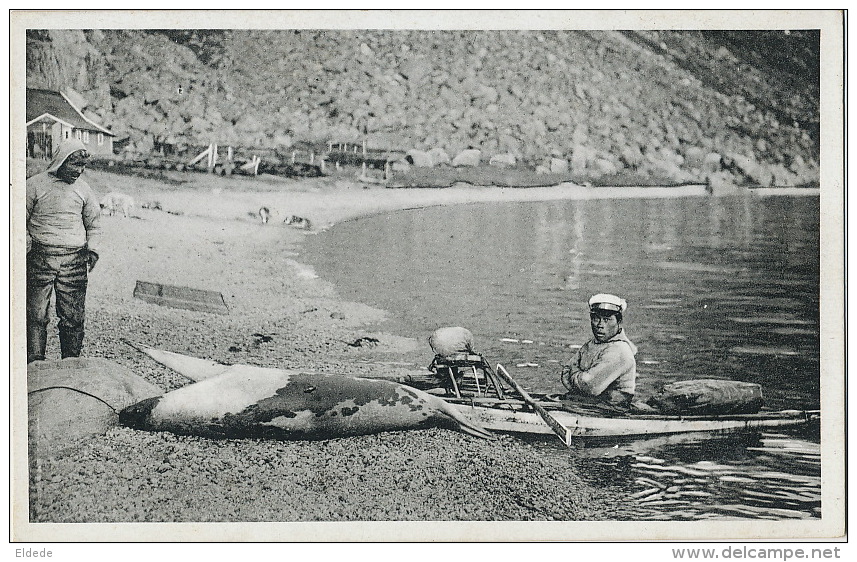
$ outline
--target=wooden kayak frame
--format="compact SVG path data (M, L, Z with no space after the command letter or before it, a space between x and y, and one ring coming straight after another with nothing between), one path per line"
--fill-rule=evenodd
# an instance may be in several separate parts
M557 434L567 447L574 441L589 439L638 439L685 434L721 435L758 431L765 428L778 428L804 425L820 421L820 410L799 410L765 411L753 414L691 415L639 414L613 408L596 400L585 402L561 401L542 394L530 395L498 363L496 372L480 354L465 354L443 358L437 355L429 368L441 379L448 378L446 395L441 397L455 407L468 418L490 430L502 432L549 435ZM455 377L455 373L475 379L469 386L472 393L468 396ZM513 398L503 392L498 379L509 385L518 396ZM479 384L480 373L485 383ZM496 395L489 396L491 389Z
M604 416L587 415L575 412L561 403L547 400L536 400L554 419L568 429L572 439L601 438L642 438L685 433L726 434L760 430L766 428L786 427L803 425L820 420L820 410L790 410L716 416L631 414ZM482 397L456 398L444 398L470 419L491 430L503 432L553 435L554 430L547 426L542 417L523 400L509 399L502 400Z

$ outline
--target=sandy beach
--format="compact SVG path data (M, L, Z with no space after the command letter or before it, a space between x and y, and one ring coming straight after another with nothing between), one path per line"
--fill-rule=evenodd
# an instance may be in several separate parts
M407 335L371 331L386 312L338 298L335 287L301 263L301 241L334 223L364 215L421 206L495 200L530 200L587 196L579 186L521 189L457 186L446 189L385 189L340 179L223 178L185 173L181 187L165 181L89 171L88 179L99 196L115 190L132 195L138 203L131 216L104 216L101 258L90 279L84 356L112 359L168 392L188 382L125 344L123 337L155 347L217 361L365 376L400 376L431 360L429 346ZM626 518L618 492L589 484L576 455L545 454L546 442L530 443L508 435L489 442L444 429L399 432L324 441L211 440L117 427L51 456L31 459L29 519L33 522L176 522L464 520L482 521L613 520ZM228 315L174 309L146 303L131 296L137 280L221 291L230 310ZM299 229L283 223L284 215L310 218L313 229ZM264 226L255 214L263 204L272 210L274 217ZM47 358L59 358L53 321ZM377 346L349 346L363 336L377 338Z
M764 25L732 25L747 14L722 12L689 26L700 14L596 13L433 14L387 11L381 30L372 11L308 14L286 10L185 14L24 11L11 20L13 76L27 84L13 89L9 105L19 124L13 135L12 231L11 537L18 542L474 542L694 540L841 536L841 384L818 376L841 370L841 339L829 329L840 317L838 217L842 13L785 11L757 16ZM604 289L621 276L616 293L641 304L639 339L651 385L679 374L762 382L776 401L821 400L825 405L824 438L755 437L752 442L653 452L597 441L567 448L554 437L496 433L494 440L437 427L317 440L224 439L141 430L117 423L121 406L73 387L82 380L135 398L181 389L192 380L154 361L133 343L212 362L401 381L426 375L432 355L427 333L451 321L473 330L478 350L493 355L507 341L550 346L538 357L488 357L515 366L528 391L551 393L563 388L555 373L578 325L554 301ZM42 387L37 367L25 368L24 178L44 168L57 145L77 137L92 156L84 176L99 198L118 192L136 200L130 215L102 213L100 259L89 277L83 356L102 370L65 360ZM185 310L135 297L140 282L221 294L227 313ZM459 205L470 231L450 232L427 212L420 228L432 235L401 244L397 211ZM516 229L489 204L626 198L642 200L590 205L543 204ZM485 257L468 277L420 257L428 247ZM183 404L224 403L262 385L236 368L238 392L201 392ZM483 282L541 276L551 279L528 292ZM46 360L60 360L56 314L51 303ZM214 430L241 426L266 395ZM414 315L420 302L448 304L469 316L449 315L439 305ZM316 377L293 394L326 395ZM821 195L817 208L780 197ZM423 264L446 275L434 285L417 267ZM338 379L330 393L360 399ZM555 273L536 266L547 260L571 267ZM513 248L534 267L512 267ZM605 237L633 260L614 259ZM423 293L397 300L406 284ZM551 324L542 343L532 326ZM550 259L533 251L544 240ZM385 236L369 241L375 223ZM474 304L476 293L497 298Z

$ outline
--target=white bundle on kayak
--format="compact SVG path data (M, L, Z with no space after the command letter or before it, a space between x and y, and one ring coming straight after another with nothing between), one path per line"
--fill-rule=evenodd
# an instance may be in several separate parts
M464 353L474 353L473 340L473 335L468 329L461 327L443 327L434 331L429 338L429 344L436 355L446 357Z
M678 415L721 415L758 413L763 404L762 388L759 384L736 381L708 379L696 379L666 384L658 394L650 398L647 403L665 414Z

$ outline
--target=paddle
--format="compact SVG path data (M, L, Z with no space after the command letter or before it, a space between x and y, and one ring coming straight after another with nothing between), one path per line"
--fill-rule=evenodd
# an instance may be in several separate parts
M513 389L519 393L525 402L535 410L545 422L557 435L567 447L571 447L572 431L565 427L542 406L535 401L509 374L502 365L498 363L497 367L497 371L507 384L511 385Z

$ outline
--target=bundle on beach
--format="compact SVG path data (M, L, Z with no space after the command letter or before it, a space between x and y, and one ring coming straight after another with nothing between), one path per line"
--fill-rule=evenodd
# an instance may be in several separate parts
M647 403L665 414L677 415L681 414L692 415L716 415L757 413L763 405L762 389L759 384L736 381L708 379L697 379L666 384L658 394L650 398Z

